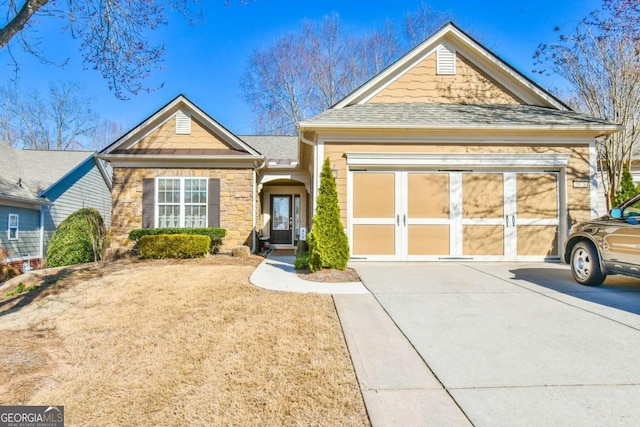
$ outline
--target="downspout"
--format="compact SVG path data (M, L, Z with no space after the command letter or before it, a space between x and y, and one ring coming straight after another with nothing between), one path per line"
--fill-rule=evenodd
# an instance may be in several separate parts
M312 182L311 181L310 195L311 199L309 205L310 210L307 214L308 219L307 228L310 229L310 221L315 213L316 203L316 197L317 191L319 184L317 178L318 173L317 169L317 165L318 149L316 142L308 139L304 137L304 132L301 128L299 131L299 138L301 142L312 147L313 147L313 154L314 158L312 163L313 167Z
M44 259L44 213L45 205L41 205L40 208L40 215L39 234L40 232L39 241L39 247L40 257L43 261Z
M252 229L251 248L251 252L255 254L256 248L256 235L257 213L257 202L256 198L258 197L257 192L257 177L259 170L265 167L266 163L266 159L262 159L260 165L254 167L254 172L252 178L252 191L253 195L252 200Z

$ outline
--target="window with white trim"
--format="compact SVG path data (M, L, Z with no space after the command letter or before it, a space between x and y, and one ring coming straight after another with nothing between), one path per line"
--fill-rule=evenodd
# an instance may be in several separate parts
M207 226L207 208L208 178L157 178L157 226L161 228L199 228Z
M18 240L19 224L19 215L17 214L9 214L8 217L8 227L7 231L8 239L11 240Z

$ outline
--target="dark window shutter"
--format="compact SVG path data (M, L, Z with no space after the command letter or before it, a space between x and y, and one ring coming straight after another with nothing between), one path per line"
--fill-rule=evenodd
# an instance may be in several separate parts
M155 228L155 179L151 178L144 178L143 181L142 213L142 228Z
M208 188L208 227L213 227L220 228L220 179L209 179Z

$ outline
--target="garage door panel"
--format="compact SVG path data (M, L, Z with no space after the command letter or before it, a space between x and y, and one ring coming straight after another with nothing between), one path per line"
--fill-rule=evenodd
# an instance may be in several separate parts
M447 225L410 225L408 228L408 255L438 255L445 256L450 254L450 227Z
M482 255L499 256L504 255L504 227L500 225L465 225L463 228L463 256L478 256Z
M558 249L558 226L554 225L519 225L517 231L517 255L522 256L556 256L559 254Z
M504 175L501 173L468 173L463 175L462 187L463 191L462 198L462 214L463 218L502 218L504 214Z
M533 260L559 256L558 246L560 222L559 175L555 172L529 170L497 171L470 171L356 171L352 176L350 231L353 255L387 260L433 260L449 258L467 257L479 260Z
M376 225L353 225L353 255L395 255L396 251L395 244L395 225L378 224Z
M395 173L354 173L353 178L353 218L395 218Z
M449 174L443 173L408 173L408 214L409 218L450 218Z
M558 198L557 175L554 173L518 173L516 179L516 188L517 218L530 219L556 219L558 216Z

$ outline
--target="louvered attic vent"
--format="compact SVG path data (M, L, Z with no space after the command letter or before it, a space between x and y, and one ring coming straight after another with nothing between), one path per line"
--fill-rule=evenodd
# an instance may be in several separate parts
M176 115L176 134L180 134L187 135L191 133L191 116L179 109Z
M448 75L456 75L456 51L449 47L441 44L437 51L437 74Z

